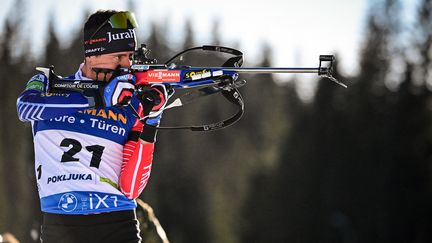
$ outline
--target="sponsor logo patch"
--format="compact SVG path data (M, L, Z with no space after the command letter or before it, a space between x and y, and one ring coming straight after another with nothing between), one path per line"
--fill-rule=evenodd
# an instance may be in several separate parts
M147 77L147 82L180 82L180 71L178 70L172 71L174 70L151 70L147 72L146 71Z
M71 193L66 193L62 195L59 201L58 206L61 210L66 212L70 212L74 211L77 207L78 201L76 197L76 196Z
M41 93L44 89L44 85L41 81L37 80L32 80L27 83L26 90L34 90L41 91Z
M192 71L185 73L184 78L187 79L193 78L193 76L197 75L201 75L205 74L210 73L208 70L204 69L205 70Z

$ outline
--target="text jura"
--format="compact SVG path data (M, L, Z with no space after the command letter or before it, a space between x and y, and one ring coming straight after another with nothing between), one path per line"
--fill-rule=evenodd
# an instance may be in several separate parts
M108 36L108 43L112 42L113 41L125 39L133 39L135 35L134 30L132 29L128 29L128 31L124 32L116 33L114 34L110 32L107 32Z

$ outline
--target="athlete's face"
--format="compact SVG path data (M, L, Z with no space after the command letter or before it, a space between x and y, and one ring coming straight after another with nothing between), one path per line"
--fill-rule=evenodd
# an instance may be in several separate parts
M97 80L96 73L92 68L99 68L116 69L118 66L127 68L131 66L131 58L133 54L133 51L126 52L119 52L94 56L86 57L85 60L84 70L83 71L85 76L93 80ZM99 74L98 80L103 80L105 74ZM106 80L109 80L111 78L111 74L107 74Z

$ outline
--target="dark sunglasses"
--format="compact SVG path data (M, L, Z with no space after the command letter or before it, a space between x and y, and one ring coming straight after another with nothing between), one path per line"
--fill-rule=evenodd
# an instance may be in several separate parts
M138 24L135 17L134 13L132 13L128 11L122 11L124 12L119 12L114 14L108 19L102 23L90 37L89 40L91 40L105 24L109 23L110 24L112 28L125 29L128 27L128 20L131 25L134 28L138 27Z

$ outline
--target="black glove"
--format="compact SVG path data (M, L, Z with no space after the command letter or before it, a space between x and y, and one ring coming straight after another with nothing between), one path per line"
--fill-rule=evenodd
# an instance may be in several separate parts
M145 124L142 132L140 137L144 140L150 142L155 142L156 132L161 120L163 111L166 106L169 99L174 93L174 89L167 85L159 84L154 84L148 88L150 89L139 92L138 96L140 100L143 107L144 114L145 120Z

